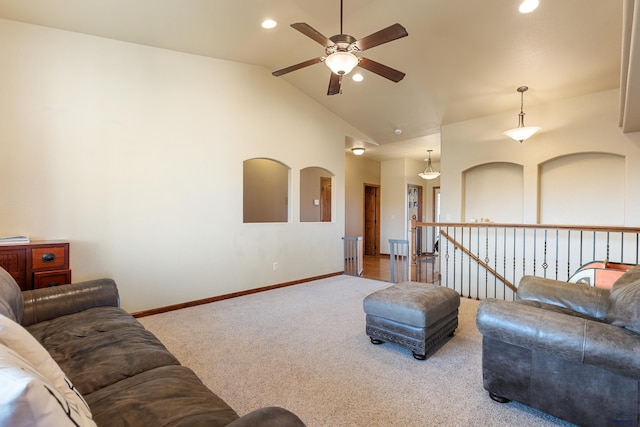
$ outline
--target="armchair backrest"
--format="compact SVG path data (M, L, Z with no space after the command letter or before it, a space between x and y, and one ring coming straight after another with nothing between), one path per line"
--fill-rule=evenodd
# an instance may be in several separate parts
M607 322L617 326L623 327L636 333L640 334L640 265L628 271L619 278L612 286L608 301L608 306L606 318Z

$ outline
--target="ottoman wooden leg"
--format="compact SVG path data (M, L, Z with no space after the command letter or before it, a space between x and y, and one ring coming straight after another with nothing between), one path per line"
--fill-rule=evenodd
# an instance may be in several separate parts
M418 360L425 360L426 358L426 354L424 355L418 354L415 352L413 352L413 357Z
M490 391L488 392L491 399L499 403L506 403L510 402L510 400L501 396L497 395L497 394Z

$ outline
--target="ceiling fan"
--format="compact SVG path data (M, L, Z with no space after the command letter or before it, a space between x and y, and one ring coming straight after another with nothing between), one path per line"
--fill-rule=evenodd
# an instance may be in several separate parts
M325 47L326 56L311 59L273 72L273 76L280 76L318 63L323 62L332 70L327 95L333 95L341 93L342 77L358 66L397 83L404 78L405 73L367 58L358 56L357 53L409 35L402 25L397 23L358 40L353 36L343 33L342 25L343 17L343 0L340 4L340 34L335 35L328 38L306 23L295 23L290 25L292 27Z

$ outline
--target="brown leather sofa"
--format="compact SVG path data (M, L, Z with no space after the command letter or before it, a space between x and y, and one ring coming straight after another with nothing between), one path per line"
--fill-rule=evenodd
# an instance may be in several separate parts
M45 348L88 404L94 422L99 426L260 426L297 427L305 425L296 415L284 409L276 407L261 408L241 417L219 397L206 387L191 369L181 365L157 338L130 315L119 307L119 296L115 282L107 278L51 288L21 292L11 276L0 267L0 314L22 325ZM5 403L0 412L11 410L10 404ZM5 329L0 328L0 344Z
M529 276L524 277L519 284L516 302L489 299L480 302L475 323L483 336L483 377L484 387L493 399L502 403L513 400L582 426L639 426L640 412L640 265L621 276L613 285L611 290Z

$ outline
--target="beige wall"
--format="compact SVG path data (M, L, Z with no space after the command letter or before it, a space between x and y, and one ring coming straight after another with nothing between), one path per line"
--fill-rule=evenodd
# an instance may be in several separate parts
M3 67L0 82L0 145L3 165L0 169L0 235L26 234L35 239L63 239L71 241L71 263L74 281L110 276L119 283L123 308L136 311L335 272L343 270L341 238L344 232L344 135L364 136L281 79L274 78L267 69L8 21L0 19L0 61ZM291 168L291 222L275 224L242 224L242 161L257 157L276 159ZM332 223L300 223L299 218L299 170L316 165L334 172L334 214Z
M478 222L490 221L500 223L522 223L523 217L523 166L512 163L501 162L480 165L463 172L462 188L463 194L463 221Z
M420 221L431 220L432 198L433 187L439 185L440 177L433 180L424 180L417 175L424 170L426 163L408 159L395 159L382 162L382 188L383 194L381 206L381 253L389 254L389 239L407 239L409 231L408 192L408 184L423 186L423 215ZM434 170L439 170L440 164L433 163Z
M349 152L345 154L345 206L346 210L345 227L345 236L352 237L363 236L364 232L364 185L369 184L380 185L380 179L381 169L379 161L370 159L365 156L356 156Z
M516 114L504 114L443 126L442 131L442 221L469 221L473 215L525 223L561 223L599 225L615 225L640 226L640 199L637 195L640 181L640 132L624 134L618 126L619 90L611 90L575 98L562 100L527 109L527 124L541 126L543 130L521 144L501 135L502 131L513 126ZM498 203L480 205L480 199L476 193L476 205L464 206L465 190L485 192L488 198L495 189L500 190L500 179L490 180L483 185L467 186L464 180L465 173L476 167L494 163L511 163L522 168L522 177L513 177L522 181L521 190L522 206Z

